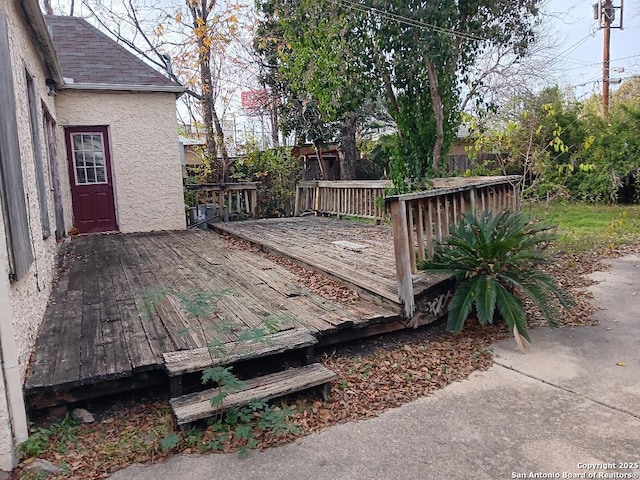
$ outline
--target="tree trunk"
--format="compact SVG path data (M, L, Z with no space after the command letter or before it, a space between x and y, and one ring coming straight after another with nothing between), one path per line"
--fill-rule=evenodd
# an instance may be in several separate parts
M222 125L215 109L212 109L212 117L215 129L215 137L216 143L220 151L222 157L219 172L219 182L227 182L227 171L230 165L228 154L225 141L224 132L222 128Z
M399 109L396 95L394 91L391 75L384 62L384 57L377 45L375 41L371 41L370 45L375 55L376 60L375 64L379 75L380 75L388 104L389 113L394 120L396 119L399 113ZM398 135L401 140L402 138L402 132L398 129Z
M318 159L318 163L322 179L323 180L327 180L326 172L324 166L321 146L315 141L313 141L314 148Z
M340 180L351 180L355 179L356 155L357 155L356 146L356 119L354 114L350 114L347 119L344 120L340 130L340 144L338 149L338 153L340 169Z
M278 107L276 99L273 95L270 98L270 107L271 133L273 145L274 149L275 148L279 147L279 128Z
M436 137L433 149L433 168L436 172L440 170L441 164L442 149L444 144L444 108L441 96L439 91L438 76L434 64L428 60L425 55L424 60L427 71L429 82L430 93L434 115L436 122Z
M206 157L209 163L212 168L214 177L219 176L218 167L218 153L216 137L213 121L214 101L212 93L211 73L208 56L204 59L205 55L201 53L200 66L202 85L202 99L203 119L206 136L205 148L206 152ZM217 181L219 179L215 178L211 180Z
M205 152L206 160L212 169L212 178L206 179L210 181L216 181L219 174L218 170L217 159L218 155L216 137L213 122L213 114L215 107L215 103L213 93L212 76L210 62L210 48L204 40L204 36L198 35L197 40L199 50L198 59L201 81L201 99L203 119L206 137L205 144ZM204 20L202 17L203 12L199 11L195 5L190 5L190 11L192 18L193 26L197 29Z

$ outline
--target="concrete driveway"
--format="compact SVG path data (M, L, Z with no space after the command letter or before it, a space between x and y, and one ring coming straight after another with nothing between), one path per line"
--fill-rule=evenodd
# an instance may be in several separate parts
M525 355L518 352L511 338L495 344L496 364L488 371L474 374L468 380L451 385L433 395L389 411L374 419L340 425L302 439L296 443L252 454L241 460L235 455L174 456L164 463L147 467L135 465L111 475L112 480L217 479L223 480L346 479L424 479L599 478L640 478L640 257L632 255L610 261L610 270L592 275L599 283L591 287L597 305L603 309L596 314L601 323L597 326L552 330L539 328L532 331L532 351Z

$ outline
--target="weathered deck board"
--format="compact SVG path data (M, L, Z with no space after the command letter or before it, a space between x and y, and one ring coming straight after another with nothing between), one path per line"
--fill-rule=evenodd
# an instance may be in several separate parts
M127 351L131 363L130 370L153 364L155 356L152 349L150 341L143 329L141 314L126 276L121 273L125 259L118 253L117 238L110 236L105 236L104 242L110 263L108 268L114 288L113 297L118 306L121 319L124 342L123 348ZM57 318L53 317L48 321L55 322Z
M254 399L268 400L328 383L337 378L336 374L320 364L311 365L254 378L245 381L245 388L241 391L229 394L224 400L222 407L226 409L245 405ZM186 395L171 399L170 403L175 415L177 425L183 425L212 416L218 410L217 406L212 406L210 399L218 393L217 388Z
M301 327L320 339L336 332L398 318L399 309L387 304L381 305L362 299L349 306L322 298L299 282L295 274L260 252L252 252L239 248L216 233L204 231L186 231L126 235L116 234L77 237L62 246L66 252L64 266L54 287L37 342L25 386L27 396L45 393L50 389L58 390L131 376L137 372L163 369L163 353L206 346L211 342L232 342L245 330L259 325L269 316L282 320L281 330ZM215 302L215 312L200 317L189 315L179 297L199 292L218 292L228 288L232 293ZM142 293L161 292L150 312L145 313Z
M29 375L26 381L27 388L30 382L36 385L44 383L52 373L51 370L51 363L55 361L55 354L60 348L58 342L62 334L63 321L55 322L44 322L39 333L38 349L34 353L30 366ZM67 296L59 296L59 298L51 299L47 308L47 314L51 317L63 319L66 308ZM68 291L69 275L62 275L54 285L53 289L65 292Z
M182 238L180 244L174 246L174 253L186 267L184 274L192 284L194 290L200 289L215 292L229 291L229 294L222 296L216 304L218 316L226 321L225 329L209 328L215 340L220 341L233 341L237 338L237 334L243 330L260 326L266 317L271 313L264 299L261 303L252 294L251 287L244 284L238 279L239 275L238 268L246 275L246 268L226 251L222 259L219 252L210 262L201 257L205 256L209 245L221 252L229 249L229 245L218 238L212 239L203 238L208 241L203 242L202 231L197 234ZM234 268L230 270L226 263L232 264ZM220 336L227 338L216 338Z
M103 293L101 298L103 310L102 323L102 339L104 351L105 376L128 374L131 369L131 360L125 344L122 340L124 333L121 317L115 295L106 295ZM99 270L99 278L100 292L114 292L115 287L108 267L111 262L117 262L110 249L105 248L102 252Z
M179 350L198 348L205 344L205 339L199 336L197 330L193 329L185 312L176 301L170 301L174 298L170 292L184 292L183 279L177 281L174 272L166 273L176 265L172 265L172 256L163 256L164 261L152 267L146 264L140 269L142 274L146 275L146 284L155 285L151 291L165 297L153 301L153 308L174 345ZM141 258L153 258L153 254L160 252L150 250L147 245L149 241L140 237L130 237L131 243L131 250Z
M293 349L297 350L318 344L318 340L306 331L299 329L292 329L267 335L257 341L241 342L232 342L226 345L225 351L220 353L205 347L186 351L170 352L163 354L167 374L172 377L200 371L212 366L223 365L249 359L254 359L285 352Z
M274 269L280 271L284 276L288 273L285 269L259 255L254 254L257 264L246 265L243 251L235 249L216 235L219 244L206 243L207 247L226 248L225 256L229 261L218 265L213 248L199 251L201 259L197 258L198 252L195 248L202 245L192 243L190 248L191 256L208 272L213 273L213 268L222 270L226 285L234 290L234 297L238 298L241 303L259 305L262 310L262 321L270 315L281 320L285 328L290 321L302 327L308 325L317 332L323 332L331 329L332 325L323 318L328 312L324 311L320 312L302 307L299 297L286 297L263 281L251 281L252 276L258 271ZM227 263L242 266L243 277L248 277L250 281L238 280L238 274L234 275L234 270L227 266ZM291 284L298 283L292 274L289 279ZM238 282L244 283L245 289L240 286ZM207 236L212 233L202 233ZM251 288L246 288L247 283Z
M392 231L391 226L348 221L341 221L323 217L301 217L212 224L212 228L217 232L230 234L259 246L266 251L285 257L314 270L326 273L339 281L348 283L362 292L374 294L369 299L379 298L390 304L400 305L397 286ZM421 273L413 277L415 296L442 280L439 276ZM358 250L343 247L334 242L350 242L365 247Z
M147 358L145 365L134 365L134 368L143 368L149 365L161 365L163 352L175 349L171 342L169 333L165 330L158 315L146 308L141 297L143 293L160 286L149 276L149 265L145 262L146 258L137 258L130 244L130 237L123 236L124 242L116 242L118 254L122 260L120 264L122 268L121 274L125 277L129 287L129 293L134 299L138 322L133 323L137 327L141 327L143 331L137 331L136 335L139 339L143 334L148 340L151 352L151 358ZM135 344L129 346L135 349Z
M342 221L338 227L335 220L318 217L280 219L267 221L263 220L214 225L216 230L226 232L262 246L270 251L288 257L312 267L329 272L334 276L371 292L392 302L398 302L394 261L390 230L387 226L370 225ZM366 246L362 250L356 251L334 245L334 241L348 241Z
M100 283L101 257L96 255L96 262L87 262L87 269L83 285L82 308L81 337L89 340L80 344L80 377L86 377L93 374L101 377L106 374L104 348L102 333L102 291ZM90 248L95 249L95 237Z
M211 292L220 291L216 286L216 275L204 275L201 268L197 264L192 262L191 255L185 252L186 248L185 237L180 236L175 238L173 242L165 242L159 237L149 237L149 241L156 253L164 258L171 259L173 264L174 278L174 288L176 293L185 295L195 292ZM216 328L216 324L211 322L208 314L207 318L200 319L193 316L189 319L189 330L199 332L202 340L198 347L205 347L209 341L222 342L232 341L234 337L220 328ZM174 295L171 300L180 302ZM222 309L223 313L227 312L226 307Z

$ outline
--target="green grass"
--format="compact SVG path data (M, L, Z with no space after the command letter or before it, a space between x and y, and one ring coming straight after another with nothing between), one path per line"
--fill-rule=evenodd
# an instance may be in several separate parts
M640 242L640 206L618 205L593 205L577 203L556 203L550 205L548 209L543 206L523 207L534 216L545 219L558 227L558 232L559 237L556 243L562 249L570 251L581 251L600 248L613 248L622 245Z

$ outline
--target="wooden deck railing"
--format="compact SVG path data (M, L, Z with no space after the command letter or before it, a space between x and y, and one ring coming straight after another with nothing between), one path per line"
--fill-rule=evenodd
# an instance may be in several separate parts
M304 181L298 183L296 191L295 216L298 216L306 212L322 213L331 215L360 217L381 220L385 219L384 196L384 189L392 186L391 181Z
M230 215L244 215L252 218L256 218L257 205L257 182L247 182L245 183L209 184L202 184L186 185L185 189L194 193L195 197L196 208L201 208L198 206L205 205L206 217L215 217L223 221L228 221ZM208 221L208 218L203 221Z
M385 198L386 205L391 214L393 233L398 291L405 318L412 318L415 312L415 302L413 288L413 275L418 273L417 265L427 257L433 254L434 245L448 236L450 224L458 224L464 212L470 211L478 213L483 211L498 212L507 209L514 211L518 210L518 188L520 176L503 176L499 177L481 177L437 179L433 181L434 189L427 191Z

